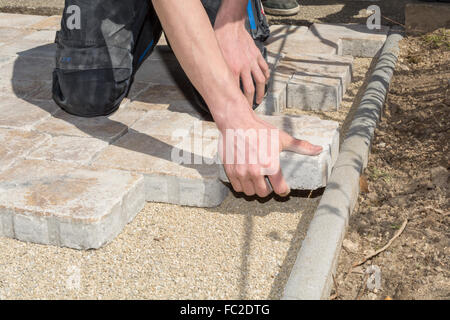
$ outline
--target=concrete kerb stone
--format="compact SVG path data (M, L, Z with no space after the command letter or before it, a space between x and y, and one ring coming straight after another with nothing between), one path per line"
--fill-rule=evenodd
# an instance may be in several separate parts
M355 206L359 190L359 177L362 171L367 165L369 150L375 129L383 108L384 102L395 67L399 52L398 42L403 38L399 29L393 28L392 32L388 37L369 82L345 139L329 181L301 247L285 288L282 299L306 300L315 299L328 299L332 286L332 275L335 271L340 250L350 214Z
M61 165L51 161L33 160L24 160L18 162L8 169L0 173L0 236L36 243L63 246L78 249L98 248L112 240L120 233L123 228L143 207L145 202L143 189L144 185L143 177L132 173L116 170L97 170L90 168L83 168L67 164Z

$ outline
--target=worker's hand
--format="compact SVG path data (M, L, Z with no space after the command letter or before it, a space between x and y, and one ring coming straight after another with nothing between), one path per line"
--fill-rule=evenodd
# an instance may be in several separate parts
M306 141L296 139L285 132L276 128L257 117L254 111L244 111L240 112L238 117L234 116L233 119L227 120L218 125L221 132L220 156L226 173L233 188L237 192L244 192L247 196L257 195L261 197L267 197L273 191L277 194L283 196L287 196L290 190L281 172L279 156L281 151L289 151L312 156L322 153L322 147L313 145ZM270 183L272 187L265 181L265 175L269 178Z
M255 44L253 39L245 28L245 18L239 19L230 16L226 9L221 8L216 19L214 29L219 46L226 61L234 76L234 78L238 86L240 85L239 79L241 80L245 96L252 107L256 91L256 103L260 104L264 98L265 90L265 83L269 80L270 74L269 68L260 51Z

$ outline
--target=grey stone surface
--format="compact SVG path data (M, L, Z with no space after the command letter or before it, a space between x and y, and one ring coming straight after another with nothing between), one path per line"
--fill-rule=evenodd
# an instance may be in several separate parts
M109 142L115 141L118 138L127 132L129 126L130 126L143 116L144 112L143 111L130 109L124 108L126 109L120 109L110 116L88 118L78 117L67 113L60 109L50 118L36 126L35 129L39 131L48 133L52 135L61 135L81 137L90 137L100 139Z
M99 139L84 137L62 136L55 136L45 142L36 150L30 153L26 158L28 159L45 160L49 160L73 164L74 165L87 165L92 160L95 155L99 153L109 145L108 142ZM58 165L64 165L63 163Z
M287 151L281 153L280 158L280 163L283 174L288 184L292 190L314 190L326 186L333 166L337 158L339 151L339 127L337 122L326 120L321 120L317 117L305 116L296 117L279 115L281 116L261 116L263 120L267 121L276 127L285 131L294 137L298 139L306 140L314 144L321 145L323 149L322 153L317 156L310 156L302 155ZM221 168L220 178L228 183L228 179L222 166Z
M26 101L11 95L10 97L4 97L0 99L0 128L13 128L27 130L31 130L57 112L58 108L56 104L52 101Z
M385 41L390 28L386 26L381 26L381 28L370 30L366 25L352 24L318 24L316 23L312 25L308 34L321 40L321 41L330 45L334 44L342 46L342 50L341 53L345 55L351 55L355 57L373 57L377 55L382 47Z
M19 28L29 28L38 23L41 22L47 18L47 17L43 16L31 15L13 14L5 13L0 13L0 27Z
M10 168L0 174L0 236L9 237L30 242L63 246L80 249L98 248L115 238L127 223L141 210L145 202L143 189L144 183L142 176L118 170L99 170L80 168L69 165L58 165L50 161L25 160L15 164Z
M99 155L92 165L99 168L112 168L137 172L144 175L146 200L201 207L211 207L219 205L224 199L229 190L218 178L220 165L214 163L218 141L213 139L217 133L217 129L208 135L209 126L216 126L212 124L206 124L203 129L203 122L188 114L161 110L149 110L145 117L132 126L128 133L122 137ZM200 132L196 132L196 126L200 126ZM194 157L198 157L196 163Z
M12 129L0 129L0 172L6 169L12 165L16 161L22 157L25 156L44 143L50 138L48 135L40 133L33 131L27 131Z

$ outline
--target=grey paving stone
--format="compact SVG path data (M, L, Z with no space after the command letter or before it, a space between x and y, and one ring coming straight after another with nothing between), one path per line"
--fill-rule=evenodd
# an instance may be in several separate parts
M201 207L211 207L219 205L228 193L228 188L218 179L220 166L214 162L217 151L217 140L194 132L195 124L202 126L202 122L189 115L165 110L151 110L122 137L98 156L92 165L101 168L105 167L136 172L143 174L145 178L146 200ZM214 135L218 130L213 130Z
M272 26L270 31L274 30L273 34L269 38L266 42L266 46L270 55L278 55L284 53L296 53L300 54L323 55L342 54L342 45L340 41L326 41L310 33L306 27L288 26Z
M279 64L277 68L277 72L292 76L289 80L287 87L287 98L286 107L307 110L338 110L348 86L351 82L352 78L352 73L353 57L349 56L339 56L335 55L329 56L323 56L297 55L286 55Z
M55 57L56 49L56 44L46 40L40 41L34 41L27 39L23 39L21 40L13 41L4 45L0 47L0 53L3 55L17 56L24 57L31 57L52 59ZM38 32L44 32L43 30ZM35 37L39 37L36 34Z
M75 167L68 164L60 165L52 161L26 160L19 162L0 174L0 236L8 237L30 242L63 246L80 249L98 248L111 241L120 233L123 228L142 208L145 202L144 197L144 182L142 176L118 170L98 170Z
M61 109L50 118L36 126L36 130L54 135L61 135L83 137L90 137L100 139L109 143L115 140L127 132L129 126L130 126L145 114L143 111L124 108L125 109L120 109L110 116L104 117L83 118L68 114Z
M12 41L17 41L15 40L21 39L26 35L30 33L30 31L26 30L8 27L1 27L0 30L0 42L6 44L4 43L8 43ZM1 46L0 48L0 53L1 51Z
M55 65L54 59L49 58L45 58L33 56L18 56L8 63L2 66L2 73L0 76L3 79L11 80L10 79L21 80L52 81L52 73L54 69Z
M99 153L109 145L108 142L99 139L83 137L63 136L55 136L47 140L47 141L40 145L38 149L32 152L26 157L27 159L44 160L49 160L70 163L76 165L87 165L93 159L95 155Z
M376 56L383 46L390 28L386 26L381 26L381 28L372 30L368 29L366 25L350 24L318 24L316 23L311 26L310 31L311 35L319 38L323 41L337 44L340 40L342 47L342 54L347 55L351 55L357 57L372 57Z
M52 101L26 101L16 97L0 97L0 128L12 128L26 130L30 130L36 127L40 123L44 121L57 112L58 108L56 104Z
M30 15L16 14L4 13L0 13L0 27L23 28L29 28L34 25L47 19L48 18L44 16Z
M450 3L441 3L433 2L431 3L407 3L405 9L405 23L407 34L421 34L433 31L439 28L450 28Z
M14 162L23 157L44 143L50 138L48 135L32 131L27 131L12 129L0 129L0 171L4 170L11 166Z
M306 116L279 116L261 116L263 120L267 121L276 127L282 129L296 138L305 140L323 147L323 152L317 156L307 156L285 151L280 154L280 163L284 177L292 190L298 189L305 190L314 190L325 186L331 173L331 170L337 158L339 150L339 126L336 121L322 120L316 117ZM229 181L222 166L221 169L220 178L224 181Z

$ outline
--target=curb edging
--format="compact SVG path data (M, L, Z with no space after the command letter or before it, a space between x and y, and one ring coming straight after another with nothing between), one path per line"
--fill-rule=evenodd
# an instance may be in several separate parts
M366 89L349 128L324 193L308 229L307 234L298 253L296 260L285 287L282 300L311 300L328 299L331 291L333 281L332 276L335 272L342 243L348 223L350 214L354 209L359 193L359 176L367 165L370 147L378 121L380 117L398 57L399 53L399 42L402 38L403 29L393 27L381 51L374 70L371 75Z

